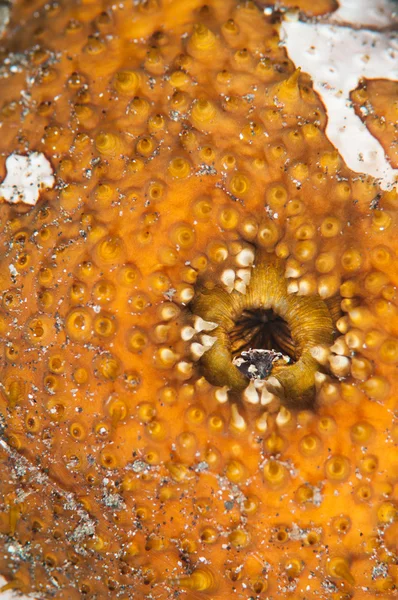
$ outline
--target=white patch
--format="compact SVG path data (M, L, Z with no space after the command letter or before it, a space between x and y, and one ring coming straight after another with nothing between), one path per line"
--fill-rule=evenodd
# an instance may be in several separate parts
M298 294L304 296L308 295L312 295L313 291L313 286L312 286L310 281L303 279L301 279L298 284Z
M209 351L214 344L218 338L207 335L201 335L201 342L203 343L193 342L190 347L192 355L195 360L199 360L203 356L205 352Z
M202 335L200 339L201 339L202 344L208 349L210 349L214 344L217 340L217 338L213 336L207 335Z
M346 317L341 317L336 323L336 327L339 332L343 334L345 334L348 332L349 328L349 321L347 317L345 316Z
M234 284L236 276L235 271L232 269L227 269L222 272L220 279L222 283L226 286L228 291L232 291Z
M398 13L394 12L394 7L393 2L384 0L339 0L339 9L333 13L328 17L328 21L339 24L349 24L354 27L363 26L368 26L378 28L389 27L398 22Z
M243 280L237 279L239 280L236 280L234 285L234 289L243 295L247 294L246 293L247 287Z
M301 276L302 275L302 271L301 267L297 267L293 264L294 265L288 265L285 270L285 278L291 279L292 278L297 278ZM297 285L297 291L298 289L298 283Z
M327 346L321 345L317 345L310 348L310 353L313 358L319 363L323 365L327 365L330 355L330 348Z
M238 278L242 280L243 281L245 285L249 285L251 278L251 269L249 268L240 268L242 269L238 269L237 274Z
M203 345L197 342L195 342L191 344L190 348L192 355L195 360L199 360L204 354L208 348L207 348Z
M261 405L265 406L278 399L275 393L282 392L282 387L279 381L275 377L271 376L266 380L261 380L257 379L253 380L255 388L261 393L260 400Z
M254 405L259 404L260 400L260 398L259 394L256 389L254 382L254 380L251 380L249 384L245 390L244 391L243 395L243 399L247 402Z
M238 407L236 404L232 404L231 409L231 426L240 432L245 431L247 425L245 420L239 412Z
M354 28L364 20L367 25L385 25L389 7L389 24L392 25L391 4L385 1L363 0L343 0L340 4L341 8L325 22L303 22L287 19L282 24L281 33L289 55L293 61L312 77L314 86L325 105L328 117L326 132L332 144L336 147L351 170L370 175L379 180L382 189L388 189L398 181L398 169L393 169L387 159L381 145L370 133L359 117L355 113L349 96L362 78L374 79L379 78L398 80L398 39L392 32L374 31ZM370 5L375 10L369 11Z
M178 373L184 376L188 376L192 375L192 363L191 363L187 361L180 361L177 365L177 369Z
M194 327L197 332L206 331L211 331L217 328L218 324L213 322L204 320L204 319L199 316L195 315L194 318Z
M181 330L181 339L185 341L188 341L192 339L196 334L196 330L193 328L189 326L184 326Z
M9 270L12 277L15 277L20 274L19 273L15 267L14 265L10 264L9 266Z
M194 295L194 290L188 287L180 291L179 298L182 304L188 304L192 299Z
M268 418L268 414L269 413L265 412L256 420L256 428L262 433L264 433L268 428L268 424L267 420Z
M221 404L227 403L228 399L228 394L229 388L226 386L218 388L217 388L215 392L215 397L217 401Z
M1 3L0 8L0 37L5 33L10 21L10 16L11 10L9 5Z
M319 282L317 287L319 296L323 299L325 299L335 294L331 293L331 289L329 285L326 284L328 283L322 282L320 284Z
M37 203L40 193L43 189L51 189L55 183L52 166L43 153L33 152L27 156L12 154L7 158L6 163L7 175L0 187L0 197L10 203L15 204L21 202L33 206Z
M340 336L342 337L337 338L335 342L331 347L330 350L335 354L343 356L348 356L349 354L349 349L345 340L344 336Z
M335 355L329 356L330 369L336 377L344 377L349 376L351 363L349 358L345 356Z
M244 248L237 254L236 258L236 262L239 266L243 267L247 267L252 266L255 257L254 252L251 248Z
M286 425L290 422L292 418L292 414L289 410L282 406L276 417L276 424L280 427L282 427Z
M329 379L328 377L325 373L318 371L315 374L314 378L315 380L315 386L317 391L319 392L319 391L324 383L325 384Z
M299 289L299 287L297 282L298 281L293 279L292 281L291 279L287 286L287 292L290 294L298 293Z

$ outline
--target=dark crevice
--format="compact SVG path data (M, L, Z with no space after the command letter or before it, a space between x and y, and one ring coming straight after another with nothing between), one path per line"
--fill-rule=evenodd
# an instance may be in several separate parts
M272 309L266 310L258 309L260 310L247 310L243 312L230 333L231 348L232 356L235 357L251 349L272 350L277 353L281 353L289 357L292 363L297 360L295 343L291 335L290 329L285 320L275 313Z

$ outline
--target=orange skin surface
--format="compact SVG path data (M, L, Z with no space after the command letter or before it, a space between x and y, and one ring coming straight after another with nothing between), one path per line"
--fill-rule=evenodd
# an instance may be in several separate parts
M397 133L398 113L398 82L380 79L376 80L367 80L365 79L351 95L355 111L364 123L372 135L379 140L393 168L398 168L398 137Z
M305 14L312 17L330 14L338 8L338 4L337 0L280 0L278 3L278 7L283 8L296 9ZM271 6L274 4L268 0L259 0L259 5L264 6Z
M350 172L325 135L326 114L307 74L297 72L279 42L277 27L250 2L183 0L148 1L140 4L70 0L47 5L34 14L22 3L25 25L3 40L5 48L25 50L18 70L2 80L0 181L6 176L5 162L10 153L43 152L52 163L57 182L55 189L43 192L35 208L0 202L0 344L0 409L4 431L1 438L0 571L14 588L46 598L123 598L168 600L176 595L187 600L236 598L351 599L393 598L398 580L397 556L398 482L396 366L398 362L396 192L382 192L372 179ZM339 378L333 365L319 386L313 411L297 408L284 415L234 399L240 418L234 412L232 399L220 404L217 388L206 381L181 330L194 322L189 307L197 285L220 286L225 269L236 268L236 257L242 248L260 249L284 261L289 283L296 282L298 293L319 294L324 300L340 295L342 315L335 330L341 354L348 359L349 371Z

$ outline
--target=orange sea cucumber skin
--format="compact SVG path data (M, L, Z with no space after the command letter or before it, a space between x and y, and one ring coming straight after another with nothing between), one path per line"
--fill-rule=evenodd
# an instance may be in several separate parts
M17 3L10 33L3 39L4 53L24 51L24 59L10 55L17 72L1 71L0 181L5 177L5 160L10 153L44 152L58 177L56 189L44 191L34 209L0 202L0 344L0 410L4 418L6 445L1 447L0 570L14 588L60 599L121 597L169 599L178 590L185 599L268 598L393 598L397 582L398 436L395 369L398 360L396 192L381 192L373 180L351 173L325 135L326 114L305 73L298 74L279 42L277 26L250 2L211 0L205 9L199 0L126 3L69 0L63 3ZM230 402L221 405L181 337L181 328L192 321L187 306L197 283L218 283L225 268L234 268L238 244L260 247L286 261L286 268L298 269L297 283L326 297L342 295L342 319L337 334L353 345L350 373L343 381L331 378L318 393L316 411L296 411L282 427L271 414L266 432L257 427L258 411L240 407L247 429L235 429ZM343 561L343 578L332 569L335 558ZM200 581L210 587L198 592Z
M379 79L362 81L357 90L352 92L352 97L355 109L358 115L363 121L368 128L371 134L379 140L392 167L398 169L397 130L398 108L397 98L398 96L398 82L394 81Z

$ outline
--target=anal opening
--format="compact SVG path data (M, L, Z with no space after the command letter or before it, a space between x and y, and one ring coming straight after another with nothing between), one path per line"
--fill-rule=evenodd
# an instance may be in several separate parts
M272 351L289 358L289 362L295 362L297 358L296 351L296 346L291 334L288 323L271 309L255 309L253 310L245 310L236 322L234 328L230 333L231 353L234 358L251 349Z

